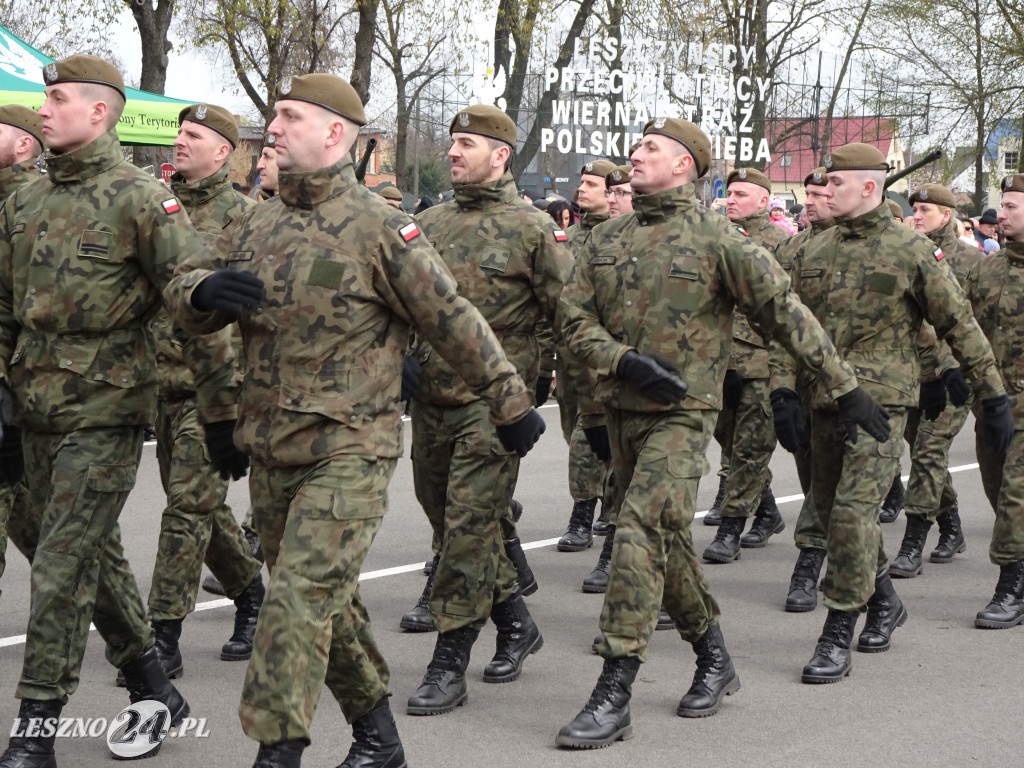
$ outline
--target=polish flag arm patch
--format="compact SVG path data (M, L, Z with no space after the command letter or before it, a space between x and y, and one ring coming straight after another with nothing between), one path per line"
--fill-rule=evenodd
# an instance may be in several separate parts
M937 261L941 261L944 255L942 250L940 249L936 249L933 254L936 260Z
M415 222L411 222L398 230L399 235L403 238L404 241L408 243L416 237L420 235L420 230Z
M745 229L743 227L737 226L736 228L738 232L739 232L743 235L749 237L749 232Z
M167 214L173 214L179 212L181 208L177 200L173 198L172 199L166 200L161 203L163 208Z
M568 238L565 232L560 229L556 229L558 230L553 230L554 237L557 242L566 242Z

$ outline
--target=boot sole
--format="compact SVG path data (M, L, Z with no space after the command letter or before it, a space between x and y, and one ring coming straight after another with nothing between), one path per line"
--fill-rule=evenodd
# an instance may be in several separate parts
M809 612L815 610L817 606L817 601L812 605L801 605L793 604L787 601L784 608L785 612L800 613Z
M706 552L702 554L703 561L707 563L728 564L741 558L741 552L737 552L736 556L731 558L715 555L710 555Z
M408 622L403 619L400 623L400 628L407 631L421 633L432 632L436 631L436 627L432 623L429 625L425 625L413 622Z
M763 541L744 541L744 537L741 537L740 542L741 548L752 549L757 549L764 548L767 544L769 539L774 535L783 532L786 527L785 521L780 521L780 524L772 531L771 531Z
M920 575L923 569L923 564L915 570L903 570L895 568L891 565L890 566L889 573L891 577L909 579Z
M513 672L503 676L487 676L486 671L482 679L484 683L498 684L512 682L518 679L521 675L523 666L527 656L535 654L542 648L544 643L543 636L538 633L538 637L534 644L523 657L519 666Z
M251 649L248 653L242 654L230 654L221 652L220 656L221 660L228 661L242 661L249 660L252 655Z
M428 716L446 714L455 710L455 709L468 703L468 690L456 701L450 705L442 707L423 707L407 705L406 713L409 715Z
M904 605L900 618L897 621L890 636L889 641L883 646L872 646L868 645L862 646L861 641L863 634L858 639L856 650L863 653L878 653L888 651L891 647L891 637L896 628L903 626L907 620L909 615Z
M741 689L740 680L737 676L729 683L718 697L712 707L701 709L693 709L685 708L680 705L677 709L677 715L681 717L690 718L701 718L715 715L719 710L725 696L731 695Z
M634 735L632 726L628 725L617 731L611 736L605 739L593 740L587 740L577 739L559 734L555 741L558 746L576 749L595 749L607 747L619 740L625 741L631 739Z
M804 673L801 677L801 682L807 684L830 684L840 682L850 675L852 671L852 663L838 676L829 676L813 675Z
M721 522L721 517L711 517L706 514L702 521L705 526L714 527L718 527Z
M578 552L587 550L593 546L593 541L591 541L581 545L571 544L564 544L560 541L556 546L557 551L564 552Z
M1022 615L1011 622L1001 622L993 620L976 618L975 623L975 628L988 629L1008 629L1020 625L1024 620L1024 615Z
M587 585L589 584L584 583L582 587L582 593L593 594L605 593L607 590L607 586Z
M947 557L936 555L935 551L929 554L929 563L941 564L950 563L954 561L956 555L964 553L967 548L966 541L957 548L953 554Z

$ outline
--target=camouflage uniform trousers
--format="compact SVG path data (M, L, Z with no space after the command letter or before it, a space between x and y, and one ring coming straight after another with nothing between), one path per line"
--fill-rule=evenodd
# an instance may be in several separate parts
M229 598L237 597L260 572L262 565L253 555L241 529L225 502L228 484L210 464L194 399L159 400L156 426L157 436L157 455L163 487L167 497L167 504L162 513L160 534L148 604L151 620L182 619L194 610L204 560L216 578L222 583Z
M7 527L17 488L17 484L0 487L0 578L2 578L6 564L6 553L8 540L7 531ZM2 595L2 590L0 590L0 595Z
M706 455L717 413L709 409L651 413L608 410L608 426L613 455L613 474L618 479L621 502L617 517L609 580L600 618L602 635L596 650L604 658L635 656L643 660L662 605L673 619L683 640L692 643L705 633L709 625L720 617L719 606L713 597L693 546L691 531L699 479L709 470Z
M106 658L117 668L133 660L153 645L154 640L133 575L125 559L117 520L135 480L142 447L143 430L141 426L80 429L66 434L24 432L26 507L36 517L38 536L31 568L31 603L22 676L16 694L20 698L65 701L76 690L91 621L107 643ZM35 523L22 521L28 531Z
M769 379L744 379L741 398L735 410L730 439L731 451L728 462L729 468L721 510L722 517L753 517L771 484L772 476L769 465L776 446L773 420L769 397Z
M718 415L714 429L714 437L720 448L720 465L716 475L720 478L728 479L730 468L730 457L732 453L737 413L735 409L724 405Z
M995 519L989 553L991 563L1000 566L1024 560L1024 431L1015 431L1009 448L1004 458L994 454L989 443L983 437L980 426L976 421L975 426L976 449L984 491L995 512Z
M31 564L39 538L39 521L37 517L30 514L27 502L27 490L22 482L0 488L0 577L4 574L8 542L12 543L26 558Z
M574 502L598 498L602 496L605 481L606 465L597 458L587 441L580 422L578 407L578 396L569 384L569 376L560 372L556 376L558 382L555 393L559 408L561 426L563 436L569 448L568 470L569 490Z
M888 564L883 545L878 509L888 490L902 454L907 412L906 407L888 405L892 435L882 444L858 427L856 443L848 440L846 426L841 422L837 411L815 409L811 415L811 437L813 448L813 502L827 527L827 553L828 565L823 587L824 603L828 608L844 611L861 611L873 593L876 576L884 571Z
M255 634L253 652L244 681L239 713L244 733L264 745L290 739L310 739L309 729L324 684L332 692L349 724L370 711L388 692L390 672L373 636L369 617L359 595L358 581L361 568L387 508L387 489L398 460L354 455L340 455L314 465L277 468L255 461L251 467L250 490L254 522L263 546L270 575Z
M445 632L468 626L480 629L486 622L492 607L509 599L515 586L516 572L504 549L502 520L510 515L509 504L518 477L519 457L504 449L490 420L486 402L476 402L454 407L435 406L418 402L413 413L411 454L416 495L432 527L434 538L442 541L430 601L430 614L439 631Z
M805 422L803 431L800 436L797 450L794 455L799 480L804 496L794 531L794 540L798 550L810 549L827 550L827 523L814 507L812 486L813 474L810 424ZM802 372L798 374L797 387L805 419L810 419L811 410L811 390L806 375Z
M948 469L950 445L965 423L970 412L970 405L958 406L949 403L934 422L922 418L919 409L912 409L908 419L907 438L911 445L911 466L906 490L905 514L909 516L919 516L934 523L939 516L956 508L958 500Z

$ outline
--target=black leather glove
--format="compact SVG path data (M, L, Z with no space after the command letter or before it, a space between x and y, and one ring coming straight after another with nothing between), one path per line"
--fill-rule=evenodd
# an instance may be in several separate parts
M417 394L419 387L419 379L422 372L422 366L416 357L410 354L406 354L403 363L401 386L401 400L407 402L411 401Z
M681 401L686 395L688 386L669 365L663 364L651 357L629 350L622 356L617 367L616 375L632 384L646 397L662 405L668 405Z
M801 437L805 430L806 426L804 414L797 395L793 390L786 388L780 388L770 392L770 398L773 414L775 434L779 444L787 451L794 453L798 450Z
M1014 422L1010 411L1009 400L1007 395L984 399L981 404L982 408L981 423L983 435L999 456L1004 455L1009 447L1013 436L1014 428Z
M526 455L546 429L546 425L543 419L535 409L531 408L524 416L517 421L510 424L496 426L497 435L505 448L516 453L522 458Z
M958 407L965 405L972 395L972 388L964 376L960 368L953 368L942 374L942 380L948 392L949 402Z
M539 376L536 382L535 391L535 405L538 407L542 405L549 399L553 378L549 377Z
M741 399L743 386L743 381L738 372L733 369L727 370L723 384L723 402L726 408L735 409L739 404Z
M606 425L599 426L584 428L584 432L587 442L599 460L606 463L611 460L611 452L609 436Z
M12 426L4 430L0 445L0 487L8 487L13 486L21 480L24 473L24 459L22 450L21 429Z
M857 426L863 427L877 442L885 442L891 437L891 429L889 421L889 412L864 390L859 385L856 389L837 398L840 419L847 428L848 437L853 444L857 441Z
M935 421L946 407L947 398L946 393L946 386L942 380L920 384L919 405L923 418L929 421Z
M212 466L218 471L222 479L230 479L238 480L245 476L249 465L248 457L236 448L233 439L233 433L236 423L235 419L206 424L204 428L206 442Z
M202 311L218 311L236 320L243 308L254 308L265 296L263 280L247 272L224 269L215 272L200 282L195 288L191 296L191 302L194 307Z

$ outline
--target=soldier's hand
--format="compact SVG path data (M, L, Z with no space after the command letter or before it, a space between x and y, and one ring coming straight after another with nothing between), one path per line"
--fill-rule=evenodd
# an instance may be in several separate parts
M0 439L0 487L12 487L21 480L24 473L24 461L22 449L21 430L15 427L7 427Z
M535 390L535 405L538 407L544 404L549 398L553 380L552 377L539 376L536 383Z
M793 390L786 388L780 388L770 392L770 398L773 414L773 418L776 437L780 445L789 452L794 453L798 450L801 438L805 430L805 417L797 395Z
M609 436L606 425L597 426L584 428L584 432L587 442L599 460L606 463L612 459Z
M742 395L743 381L738 372L733 369L727 370L723 384L723 403L727 408L734 409L739 405Z
M1008 396L1003 395L998 397L988 398L982 401L982 413L981 420L982 432L987 442L989 442L997 455L1004 456L1009 447L1014 433L1014 423L1010 408Z
M496 431L499 438L506 450L512 451L523 458L535 444L546 428L545 422L535 409L531 408L522 418L510 424L496 426Z
M205 440L209 453L211 464L219 473L222 479L230 479L238 480L245 476L249 465L248 457L237 449L233 440L233 433L236 423L235 419L205 424L204 428L205 434Z
M935 421L946 407L947 400L946 393L946 386L942 380L937 380L932 382L922 383L920 387L919 398L919 405L923 418L929 421Z
M663 364L651 357L629 350L622 356L617 367L616 375L632 384L645 396L661 405L669 405L681 401L686 395L688 386L668 364Z
M13 420L14 408L14 397L7 385L0 381L0 441L3 441L4 428L11 424Z
M972 395L972 388L964 376L960 368L953 368L942 374L942 380L948 392L949 400L954 406L959 407L965 405Z
M417 394L419 387L419 381L422 370L422 366L416 357L411 354L406 354L403 364L401 387L401 400L407 402L411 401Z
M224 269L215 272L204 279L196 286L191 295L191 302L194 307L202 311L218 311L233 319L237 319L243 309L255 307L264 297L264 282L257 277L247 272Z
M891 429L889 421L890 413L859 385L856 389L837 398L840 419L847 428L848 437L851 443L855 443L857 439L857 426L863 427L877 442L885 442L891 437Z

